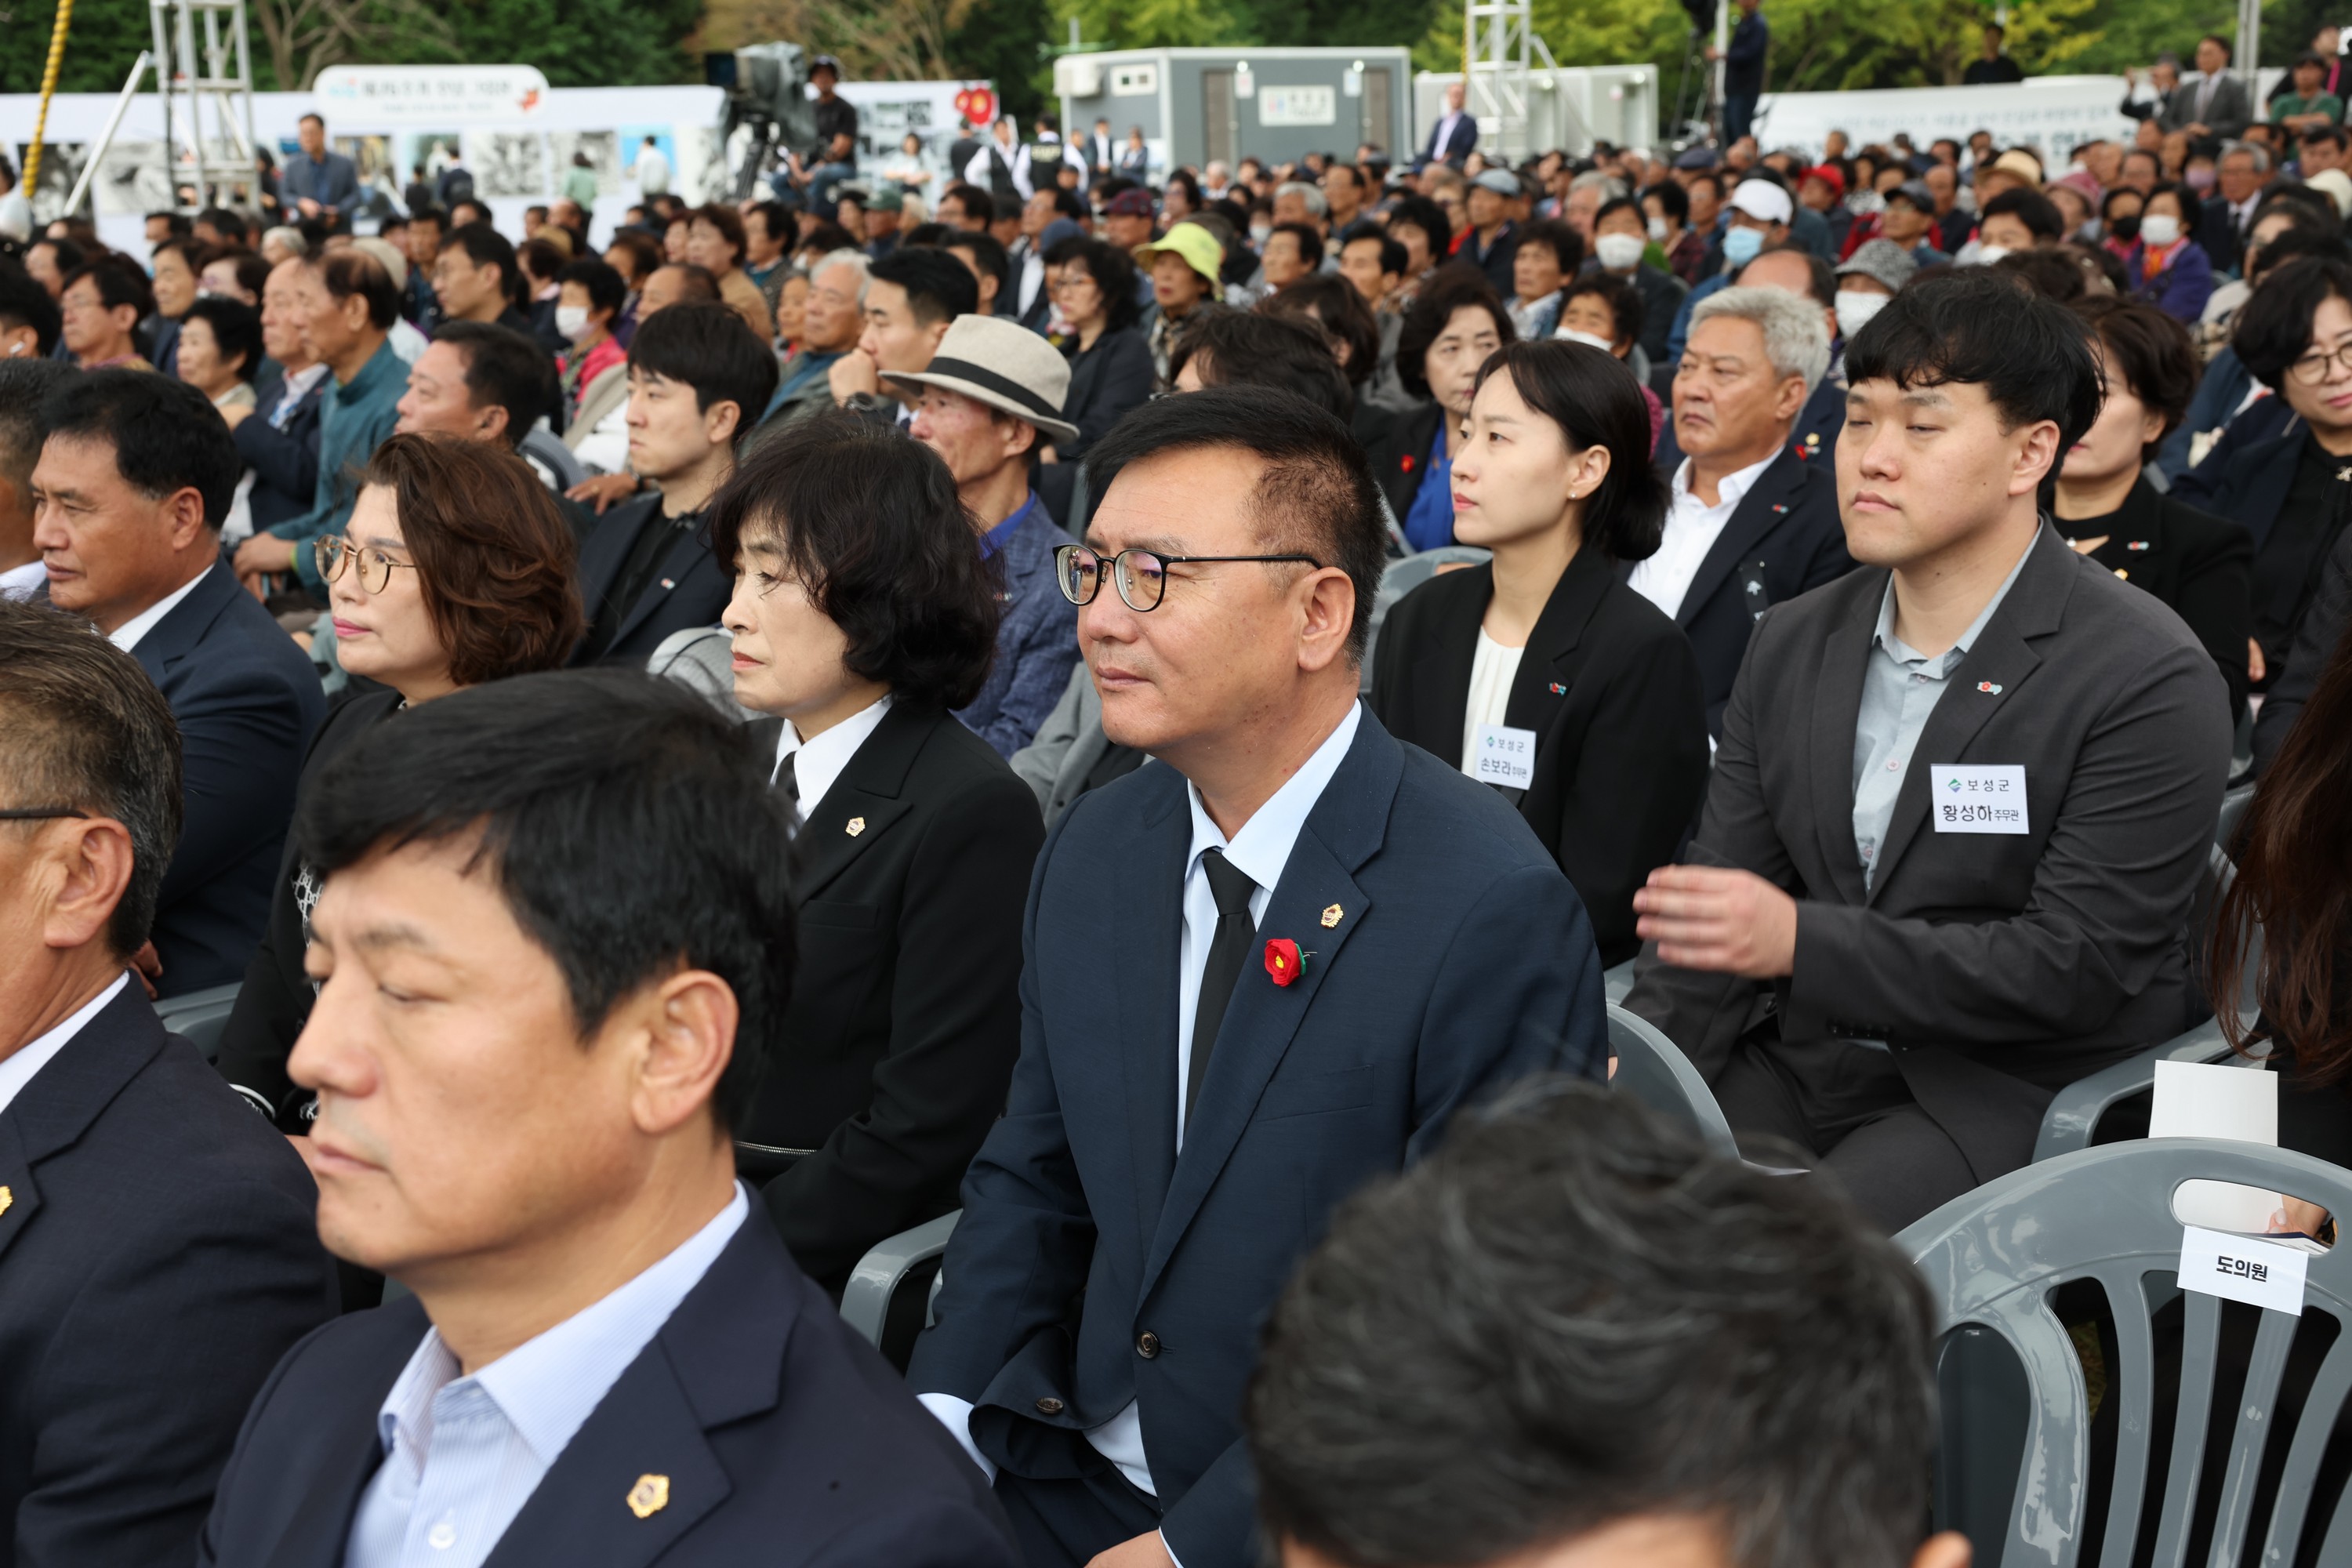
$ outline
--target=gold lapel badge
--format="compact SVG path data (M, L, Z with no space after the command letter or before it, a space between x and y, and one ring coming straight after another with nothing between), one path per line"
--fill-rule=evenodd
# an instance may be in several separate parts
M669 1479L667 1475L650 1474L641 1475L627 1495L625 1500L632 1512L642 1521L665 1508L669 1499Z
M1343 917L1343 910L1339 904L1334 903L1322 911L1320 918L1320 925L1325 929L1334 929Z
M848 835L854 837L862 834L867 825L863 816L850 818L845 825L845 830Z
M0 1215L5 1215L13 1204L13 1194L9 1187L0 1184Z

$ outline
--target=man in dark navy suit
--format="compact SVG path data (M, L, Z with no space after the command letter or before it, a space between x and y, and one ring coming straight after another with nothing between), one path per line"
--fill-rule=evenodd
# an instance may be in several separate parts
M694 302L666 309L643 322L631 344L627 364L630 389L626 417L631 470L658 489L617 506L594 525L580 549L580 584L591 629L572 659L575 664L627 663L641 667L674 632L717 624L731 595L732 582L711 555L701 514L733 469L736 448L776 388L776 358L730 307Z
M304 1154L319 1182L318 1231L334 1253L398 1280L413 1296L331 1323L288 1353L255 1402L204 1531L200 1564L375 1568L411 1563L1015 1568L1004 1519L984 1486L879 1355L846 1328L735 1179L731 1133L782 1032L793 976L786 819L766 784L769 758L690 690L631 671L569 671L499 681L440 699L352 743L324 773L299 826L303 858L323 875L307 965L322 988L289 1066L320 1107Z
M1262 1317L1338 1204L1370 1177L1397 1171L1433 1145L1453 1112L1521 1075L1551 1068L1599 1078L1606 1053L1599 957L1578 898L1527 826L1497 794L1387 734L1357 700L1360 658L1387 542L1371 474L1343 423L1289 392L1230 386L1148 405L1129 416L1089 456L1107 485L1082 546L1065 546L1060 568L1111 740L1158 759L1081 799L1058 824L1037 864L1024 929L1024 1037L1008 1107L971 1170L933 1327L918 1343L909 1382L993 1480L1032 1563L1243 1568L1257 1561L1239 1415Z
M167 1036L126 964L145 942L182 819L180 749L170 709L134 659L66 613L0 599L0 1566L186 1563L246 1406L281 1353L335 1311L335 1279L312 1223L313 1185L284 1139L249 1112L186 1041Z
M85 616L142 665L170 703L182 735L186 819L154 912L152 951L138 960L162 996L240 981L265 924L302 758L326 709L320 680L307 658L220 559L219 531L229 511L241 464L227 427L200 392L149 372L110 369L68 382L46 404L47 441L32 479L37 509L35 540L44 555L52 603Z
M1445 108L1433 126L1428 142L1414 163L1416 173L1435 162L1460 169L1476 144L1478 133L1476 120L1465 112L1466 93L1463 81L1450 82L1444 90Z

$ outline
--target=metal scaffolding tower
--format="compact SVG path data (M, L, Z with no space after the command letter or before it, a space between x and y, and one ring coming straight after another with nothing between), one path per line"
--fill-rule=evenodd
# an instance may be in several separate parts
M173 165L173 191L192 195L191 209L236 201L247 205L256 175L251 78L245 0L150 0L153 60L165 118L165 146Z
M1531 153L1530 100L1539 85L1536 74L1538 61L1547 73L1556 68L1547 47L1531 27L1529 0L1465 0L1464 21L1464 69L1466 110L1477 121L1482 143L1493 146L1499 156L1514 163ZM1550 89L1553 79L1547 74L1539 86Z

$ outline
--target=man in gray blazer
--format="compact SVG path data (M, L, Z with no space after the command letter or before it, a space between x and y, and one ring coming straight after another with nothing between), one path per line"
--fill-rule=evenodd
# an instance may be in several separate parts
M1706 810L1686 866L1662 868L1635 897L1644 950L1627 1005L1676 1040L1710 1080L1735 1130L1780 1139L1839 1176L1867 1213L1892 1230L2029 1159L2041 1114L2058 1089L2183 1028L2198 1005L2187 969L2184 931L2224 784L2231 739L2218 672L2170 610L2075 554L2041 516L2042 491L2101 406L2099 375L2071 313L1974 268L1906 289L1852 342L1836 476L1849 549L1864 569L1769 611L1758 626L1730 700Z
M2208 34L2198 44L2194 59L2201 77L2177 87L2165 100L2158 115L2158 127L2165 132L2185 131L2193 141L2231 141L2242 136L2253 119L2245 85L2231 70L2231 45L2217 34Z

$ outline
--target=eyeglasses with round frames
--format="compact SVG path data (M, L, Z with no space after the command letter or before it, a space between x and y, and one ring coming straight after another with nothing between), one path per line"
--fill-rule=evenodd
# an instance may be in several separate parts
M359 563L359 584L364 591L372 595L383 593L388 585L393 568L417 570L414 563L395 561L381 550L372 546L356 546L341 536L325 535L314 542L315 557L321 579L331 582L339 580L354 556Z
M1231 563L1302 563L1319 568L1321 563L1312 556L1298 553L1218 556L1170 555L1130 547L1109 558L1119 598L1132 610L1145 614L1158 607L1166 594L1167 569L1170 565ZM1056 584L1068 602L1082 607L1096 599L1103 582L1105 559L1085 545L1069 544L1056 547L1054 553Z
M2314 351L2295 359L2289 366L2290 374L2300 384L2310 386L2321 385L2328 379L2331 367L2339 367L2352 373L2352 342L2347 342L2331 351Z

